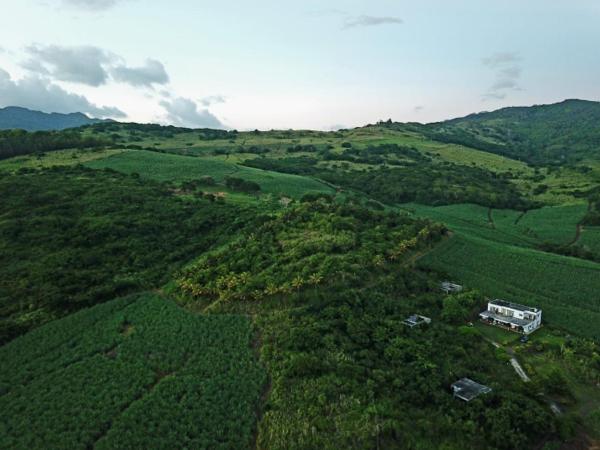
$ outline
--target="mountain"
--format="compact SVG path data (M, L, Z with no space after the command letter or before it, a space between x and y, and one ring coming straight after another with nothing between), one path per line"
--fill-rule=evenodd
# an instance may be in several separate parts
M428 136L433 139L467 146L535 164L559 164L579 161L600 156L600 102L571 99L559 103L526 107L509 107L490 112L484 112L442 122L429 124L424 127Z
M38 111L30 110L26 108L10 106L5 108L0 108L0 129L23 129L29 131L52 130L60 130L68 128L72 128L95 123L105 122L106 120L91 118L84 114L79 112L67 114L55 113L46 113Z

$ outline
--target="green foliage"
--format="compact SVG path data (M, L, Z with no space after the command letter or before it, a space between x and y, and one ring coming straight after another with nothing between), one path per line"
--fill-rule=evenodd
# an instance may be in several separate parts
M111 301L44 326L0 348L0 447L5 448L252 448L256 409L265 379L264 371L256 362L251 348L252 330L248 319L241 316L194 316L185 312L172 303L154 295L148 294Z
M421 221L414 222L401 214L377 212L358 207L318 201L300 204L268 219L220 250L210 252L182 271L178 281L180 290L203 305L211 301L210 311L253 311L262 336L261 357L271 376L271 389L259 427L257 448L361 448L380 447L437 448L489 448L488 441L503 433L517 433L512 439L526 448L536 438L528 431L514 431L515 423L531 423L539 433L553 431L553 418L533 395L520 393L512 370L494 357L492 347L475 332L465 332L439 320L444 313L443 294L429 290L438 283L410 269L407 262L438 240L443 229ZM449 385L462 376L471 376L501 392L465 405L452 397ZM402 321L415 311L433 318L432 326L409 330ZM474 292L457 295L461 307L471 308L479 297ZM491 426L496 417L489 410L502 410L502 423Z
M82 148L96 148L105 146L110 143L109 141L93 137L85 137L80 133L76 131L47 131L27 132L23 130L10 130L4 131L0 130L0 160L16 156L57 150L61 149Z
M79 168L58 168L0 178L0 265L4 268L0 273L0 342L4 342L31 327L76 310L127 293L156 286L166 281L175 269L247 223L248 216L229 207L203 201L187 203L175 197L166 189L152 182L119 174Z
M259 429L258 448L414 448L489 449L531 448L540 435L554 431L554 420L549 411L534 394L519 390L517 379L509 365L495 359L492 347L476 334L463 332L438 320L440 311L433 297L411 271L398 270L388 277L369 278L359 289L349 289L345 283L335 282L314 292L308 291L289 309L262 312L257 319L263 334L262 358L271 375L272 388ZM464 375L492 386L494 392L466 404L452 397L450 384ZM409 329L401 323L414 309L433 318L432 325L421 329Z
M445 298L442 310L442 319L450 323L463 323L473 317L473 308L481 304L482 298L480 294L476 291L468 291L457 294L450 295Z
M415 161L396 160L392 168L381 168L369 171L357 170L344 171L321 168L317 165L318 160L312 157L297 157L278 159L263 158L244 161L247 166L290 173L316 176L331 183L360 191L376 199L389 204L395 204L415 201L419 203L435 205L463 203L467 202L502 208L527 209L531 207L532 203L524 199L515 187L505 179L484 169L457 165L449 163L435 164L427 159L420 158ZM348 159L354 162L360 161L353 157ZM368 158L377 158L376 154Z
M600 143L600 104L596 102L576 100L567 100L557 104L528 107L511 107L488 113L473 114L467 117L422 127L425 134L434 139L464 145L536 164L554 164L561 165L567 162L577 161L594 155Z
M424 221L414 221L401 214L377 212L356 206L320 202L303 203L264 221L261 225L242 234L233 242L213 252L209 252L183 271L178 280L181 289L195 297L222 300L257 300L277 294L287 294L342 278L349 287L360 284L362 279L375 271L388 272L394 268L404 255L423 248L440 239L444 229Z
M261 190L260 185L254 182L245 180L240 178L232 177L227 177L225 180L225 185L229 188L233 190L248 193L256 193Z

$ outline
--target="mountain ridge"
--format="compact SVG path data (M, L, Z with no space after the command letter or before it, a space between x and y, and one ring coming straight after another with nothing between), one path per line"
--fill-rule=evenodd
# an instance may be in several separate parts
M102 119L90 118L86 114L79 112L68 113L66 114L53 112L48 113L17 106L9 106L0 109L0 130L13 129L23 129L29 131L37 131L60 130L86 125L111 121L110 119Z

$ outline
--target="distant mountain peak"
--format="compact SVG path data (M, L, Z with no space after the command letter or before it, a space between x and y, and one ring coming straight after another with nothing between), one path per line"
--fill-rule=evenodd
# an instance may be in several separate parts
M106 120L91 118L82 112L62 113L58 113L54 112L50 113L41 112L18 106L9 106L4 108L0 108L0 130L5 129L23 129L29 131L54 130L60 130L68 128L72 128L95 123L105 122Z

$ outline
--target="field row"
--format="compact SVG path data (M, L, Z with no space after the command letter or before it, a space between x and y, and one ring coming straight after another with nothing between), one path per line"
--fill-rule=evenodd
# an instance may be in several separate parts
M241 316L194 316L156 295L147 294L108 302L46 325L0 348L0 447L5 448L196 448L251 448L255 423L255 412L265 378L264 370L257 364L251 346L252 328L248 319Z

